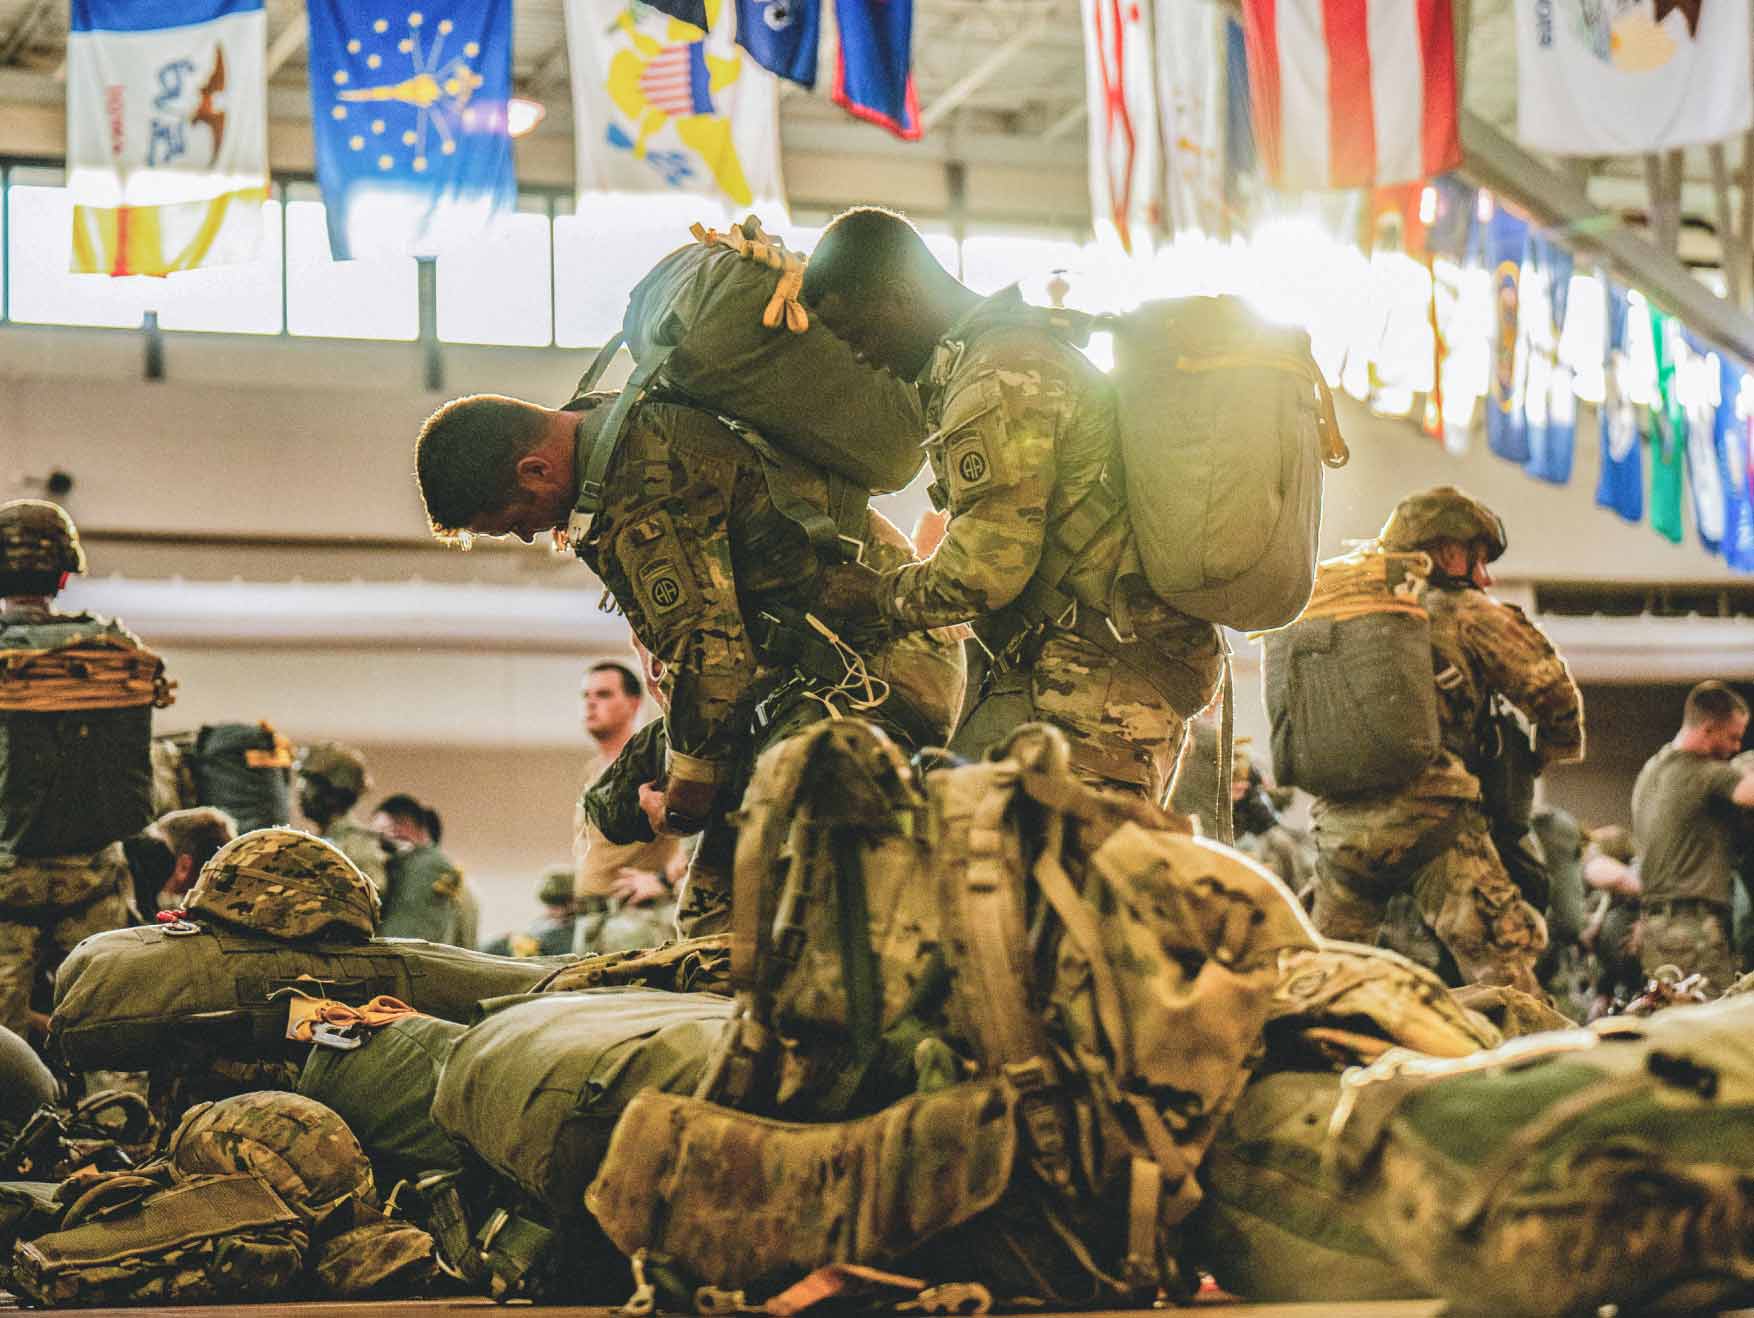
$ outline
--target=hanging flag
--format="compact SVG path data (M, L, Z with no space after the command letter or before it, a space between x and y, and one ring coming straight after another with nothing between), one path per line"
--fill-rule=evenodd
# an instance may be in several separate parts
M253 261L259 243L268 182L265 92L265 16L261 0L162 0L149 4L112 0L72 0L67 48L67 177L74 205L71 270L81 273L164 275L178 270Z
M1525 272L1519 331L1526 340L1527 376L1524 392L1525 436L1529 454L1523 466L1530 475L1553 484L1568 484L1572 470L1576 423L1576 405L1572 369L1560 359L1559 348L1566 318L1574 262L1570 250L1539 234L1531 236L1529 269Z
M1728 521L1727 465L1719 444L1722 437L1718 424L1722 378L1719 354L1689 331L1683 330L1677 364L1677 389L1686 417L1686 465L1696 529L1704 549L1713 554L1722 554Z
M1754 127L1754 74L1750 61L1750 6L1743 0L1655 0L1654 8L1648 3L1517 0L1517 133L1523 146L1563 155L1635 154L1721 140Z
M1726 518L1722 553L1730 567L1739 572L1754 572L1754 488L1750 487L1749 433L1746 396L1749 391L1749 376L1727 355L1723 355L1720 364L1720 400L1716 418L1718 451L1724 464Z
M1225 20L1226 52L1226 104L1224 124L1224 196L1228 220L1243 214L1247 184L1257 172L1257 156L1251 117L1250 83L1246 49L1246 38L1241 22L1227 16Z
M1490 449L1501 458L1520 464L1527 462L1529 453L1524 405L1528 375L1528 341L1521 324L1522 271L1529 247L1529 225L1501 206L1494 211L1485 234L1488 266L1495 309L1490 386L1486 404L1487 435Z
M736 40L754 61L773 74L808 88L814 88L817 72L821 0L737 0Z
M1677 388L1677 362L1681 349L1679 324L1653 307L1649 311L1656 387L1650 414L1650 449L1651 463L1650 522L1653 530L1677 545L1683 538L1682 497L1686 442L1686 419Z
M1243 0L1256 138L1271 183L1285 190L1348 188L1426 179L1456 166L1461 160L1452 0Z
M1168 222L1174 232L1198 232L1217 237L1223 230L1225 171L1223 136L1226 101L1222 82L1226 20L1213 0L1180 0L1176 4L1158 6L1153 14L1157 59L1157 87L1165 162Z
M911 44L913 0L836 0L838 39L835 85L830 99L854 116L884 127L902 140L917 140L922 134L915 86L911 70Z
M1630 523L1642 520L1644 499L1640 420L1645 410L1635 404L1632 350L1628 296L1626 291L1609 283L1605 349L1605 396L1600 408L1600 469L1595 499L1597 506L1611 510Z
M665 15L704 30L708 27L708 17L705 0L643 0L649 7Z
M331 253L338 260L375 253L430 253L469 242L516 203L516 180L506 111L511 92L511 0L308 0L308 53L317 174L325 202Z
M1129 253L1161 229L1159 139L1149 10L1132 0L1082 0L1089 135L1089 172L1092 212L1100 233L1111 230Z
M727 23L717 21L724 0L707 0L713 24L710 33L628 2L606 7L594 0L567 0L566 15L575 109L578 188L580 192L661 192L715 196L738 208L784 200L778 129L778 86L774 78L736 45Z

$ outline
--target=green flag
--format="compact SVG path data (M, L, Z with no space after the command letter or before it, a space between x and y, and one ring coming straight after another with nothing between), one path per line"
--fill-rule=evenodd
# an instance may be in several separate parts
M1651 458L1650 523L1661 536L1678 545L1682 539L1683 472L1686 450L1686 416L1676 393L1676 378L1678 327L1671 328L1671 317L1651 307L1652 336L1657 372L1658 399L1651 409L1651 424L1648 430Z

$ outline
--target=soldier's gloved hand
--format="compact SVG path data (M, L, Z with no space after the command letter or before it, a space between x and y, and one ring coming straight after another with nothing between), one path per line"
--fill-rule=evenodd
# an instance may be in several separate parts
M824 573L819 594L812 606L813 610L829 617L856 620L874 619L880 615L879 601L883 579L879 573L863 564L844 563L829 567Z

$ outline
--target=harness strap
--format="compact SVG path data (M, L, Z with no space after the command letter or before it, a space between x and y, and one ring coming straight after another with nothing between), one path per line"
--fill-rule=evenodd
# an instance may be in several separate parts
M602 422L594 430L582 419L576 433L575 469L579 474L579 487L574 509L575 517L590 518L600 511L603 503L604 479L617 452L629 414L674 351L674 345L655 345L646 359L638 363ZM593 383L604 355L600 354L586 378Z

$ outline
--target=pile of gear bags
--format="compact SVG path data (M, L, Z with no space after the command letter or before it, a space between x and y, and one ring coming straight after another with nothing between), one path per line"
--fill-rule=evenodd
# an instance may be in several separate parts
M1027 726L989 761L921 770L869 723L823 722L764 754L744 804L732 933L598 958L510 959L378 936L375 891L329 843L285 828L246 833L207 865L181 919L88 938L59 972L51 1043L68 1077L144 1071L147 1097L107 1091L57 1107L58 1083L15 1038L0 1039L2 1285L34 1305L484 1293L499 1298L791 1314L821 1301L944 1312L1032 1305L1115 1307L1188 1297L1205 1275L1250 1300L1444 1297L1503 1312L1565 1314L1607 1304L1676 1309L1729 1305L1754 1291L1746 1185L1754 1170L1754 1003L1744 997L1502 1041L1562 1020L1510 990L1455 991L1390 952L1322 941L1275 877L1149 806L1082 786L1054 729Z

